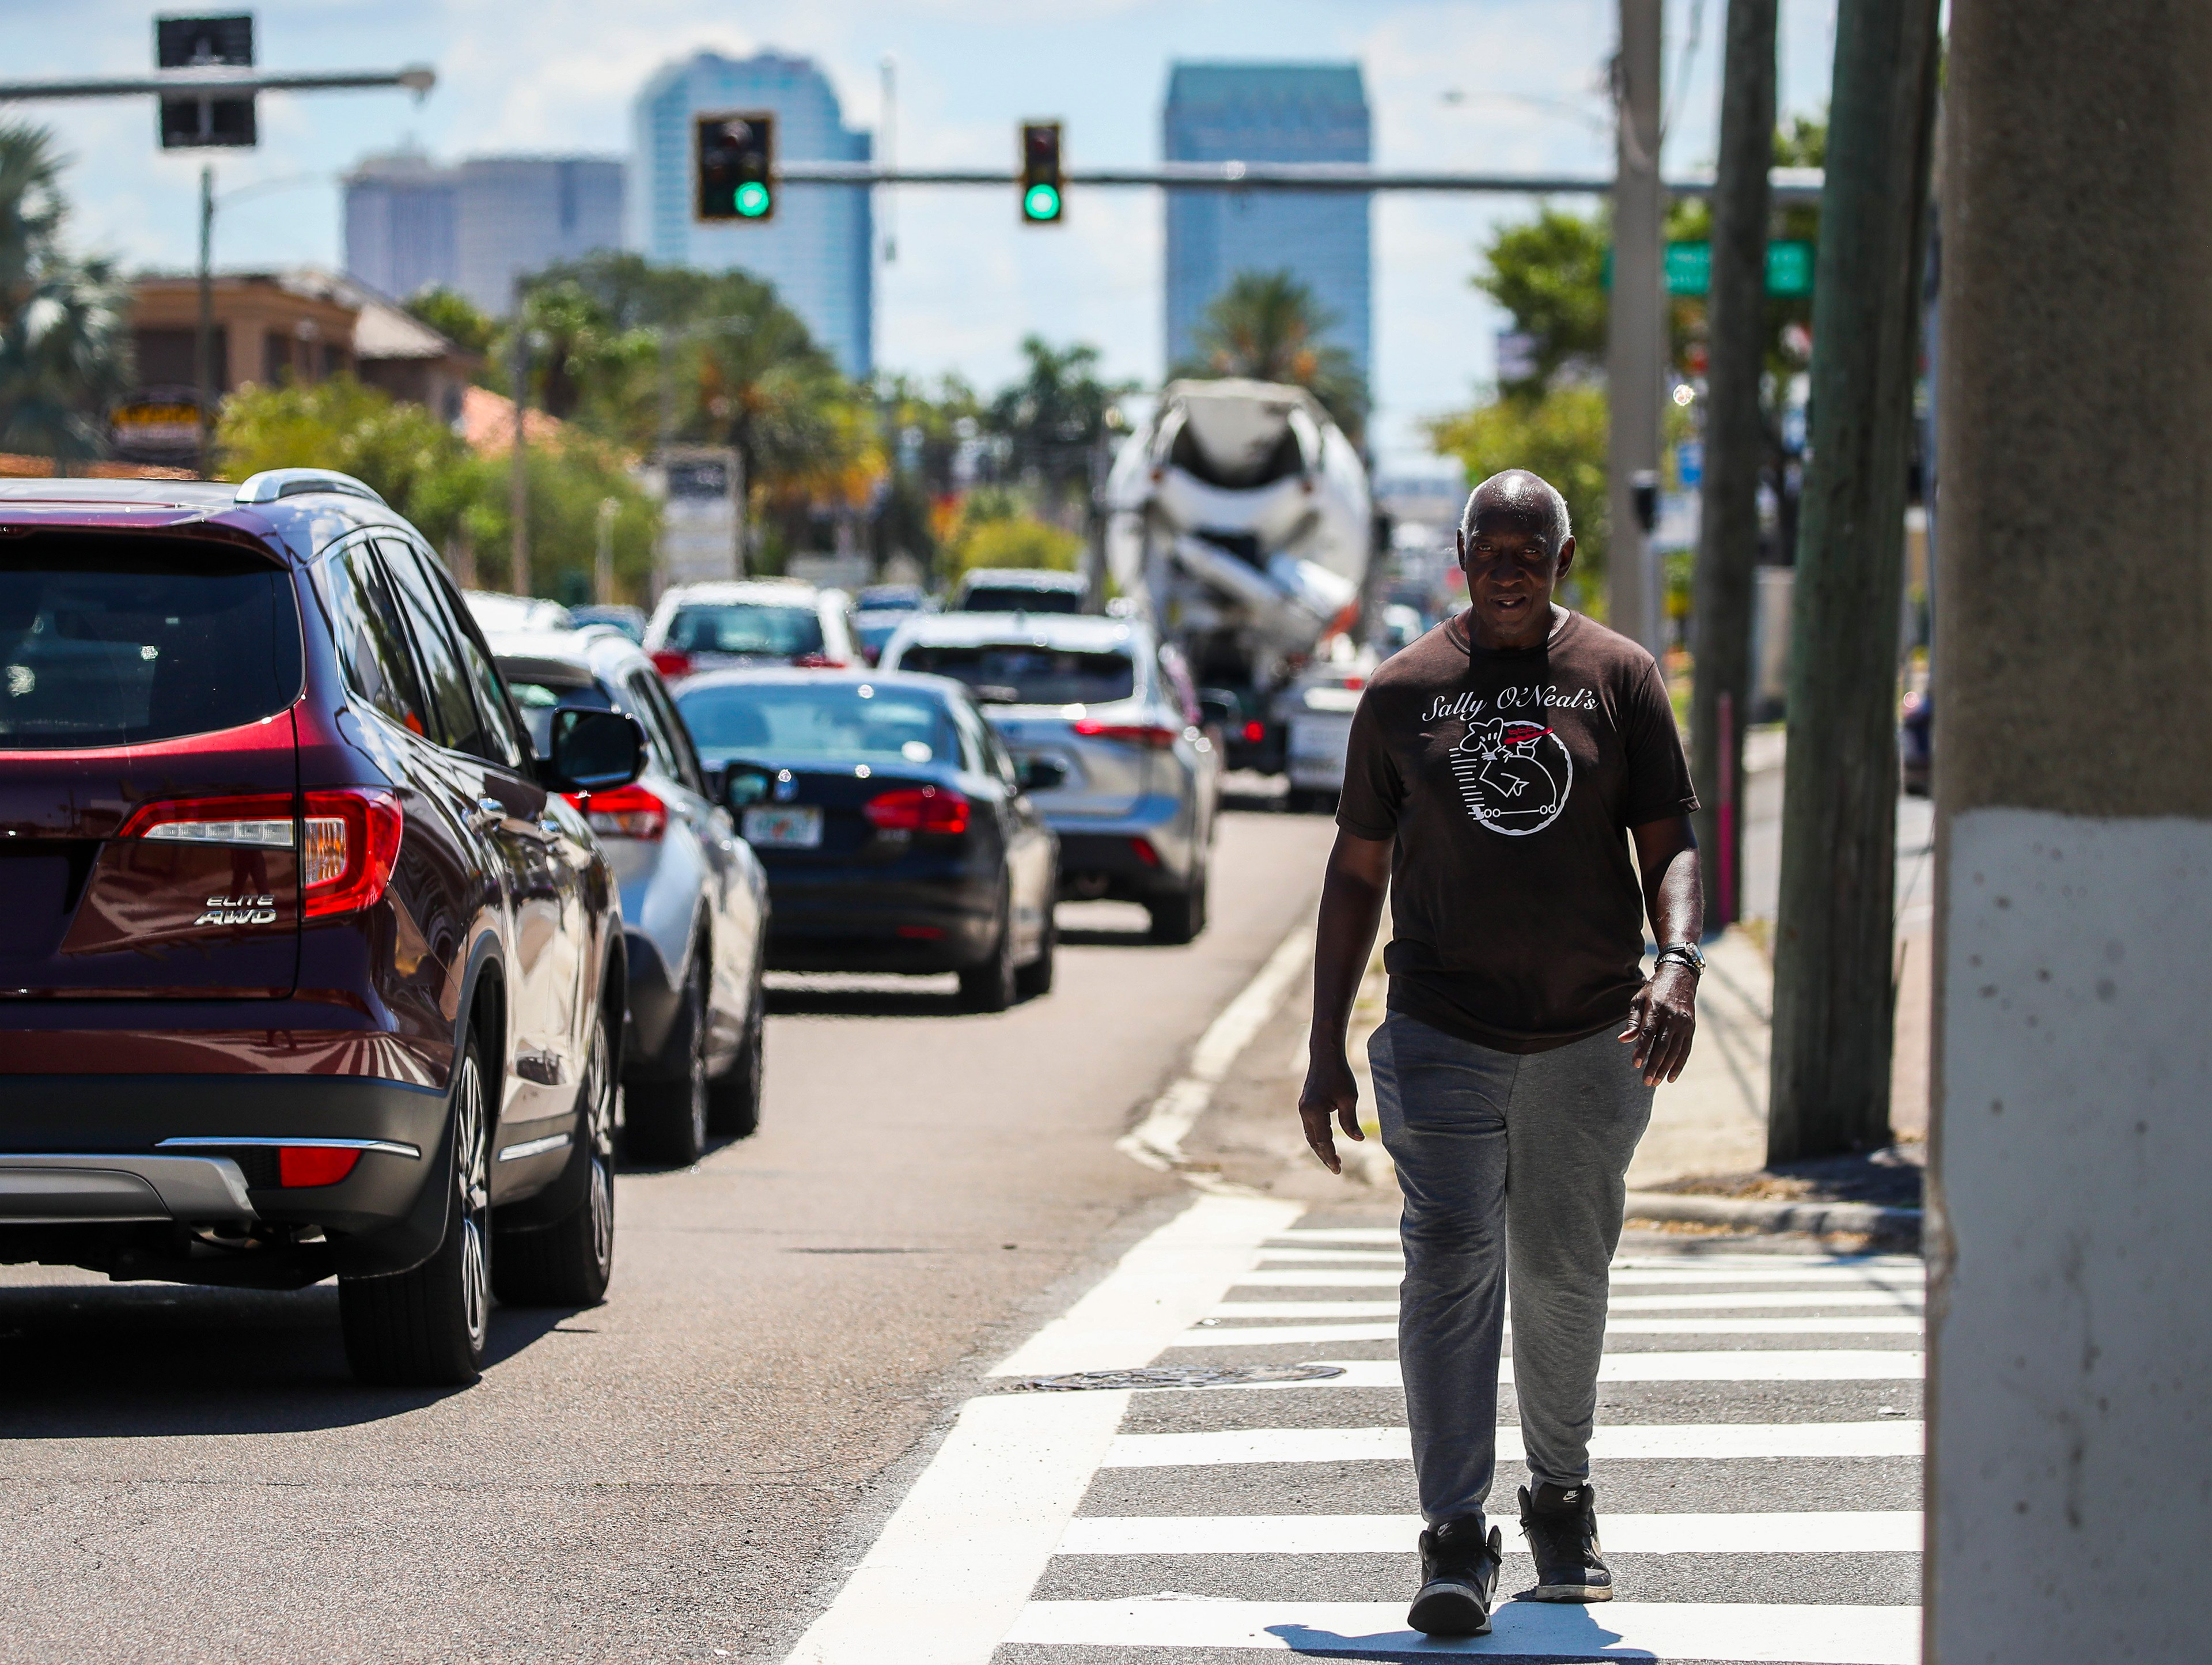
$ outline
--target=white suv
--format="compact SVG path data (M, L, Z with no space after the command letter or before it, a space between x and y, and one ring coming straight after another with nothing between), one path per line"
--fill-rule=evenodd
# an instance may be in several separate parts
M843 668L860 662L851 629L848 599L844 592L792 580L763 580L703 583L674 587L662 596L647 628L643 647L664 677L672 681L696 671L752 665L785 664L802 668Z

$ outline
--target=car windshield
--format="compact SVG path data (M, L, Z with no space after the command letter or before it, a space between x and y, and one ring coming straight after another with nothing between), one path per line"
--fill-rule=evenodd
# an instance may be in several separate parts
M816 684L750 684L695 686L678 693L676 702L700 749L720 759L740 755L782 760L811 757L920 764L957 757L957 742L947 710L937 698L915 690L840 682Z
M575 686L555 686L517 675L502 664L501 669L510 691L526 721L538 757L551 757L551 725L554 711L562 708L610 710L617 708L610 696L595 684Z
M907 647L899 657L900 669L945 675L964 683L994 702L1042 705L1105 703L1130 697L1135 688L1134 665L1122 651L1074 652L1030 644L957 645L916 643Z
M244 552L197 540L51 536L28 538L0 553L0 749L62 749L146 743L240 726L283 710L299 695L302 672L297 605L286 573Z
M820 653L824 644L820 619L811 606L751 603L682 605L675 611L666 635L666 647L686 653L708 653L783 659Z
M981 584L972 586L963 594L959 611L973 612L1000 612L1020 611L1033 613L1077 614L1082 611L1082 596L1072 589L1049 589L1022 586Z

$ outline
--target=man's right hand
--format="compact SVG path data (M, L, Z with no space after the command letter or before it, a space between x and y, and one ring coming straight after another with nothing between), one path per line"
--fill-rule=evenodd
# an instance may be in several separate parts
M1347 1061L1340 1051L1334 1057L1313 1057L1297 1105L1308 1145L1318 1159L1334 1175L1343 1171L1331 1127L1332 1115L1349 1139L1364 1142L1364 1135L1358 1121L1358 1085Z

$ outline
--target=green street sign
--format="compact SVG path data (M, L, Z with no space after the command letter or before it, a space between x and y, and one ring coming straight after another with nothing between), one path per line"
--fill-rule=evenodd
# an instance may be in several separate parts
M1784 240L1768 243L1766 283L1770 295L1800 296L1812 293L1814 271L1814 245L1804 240ZM1710 243L1703 240L1669 242L1663 252L1667 292L1670 295L1700 296L1710 293L1711 261Z

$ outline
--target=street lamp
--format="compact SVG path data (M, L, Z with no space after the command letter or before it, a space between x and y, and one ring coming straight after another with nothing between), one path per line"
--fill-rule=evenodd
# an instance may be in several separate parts
M212 163L202 166L201 179L198 283L198 314L195 338L195 383L198 417L200 465L204 474L211 459L210 412L213 404L211 246L215 212L218 204L234 203L252 195L319 182L330 176L319 173L293 174L252 183L216 196Z

